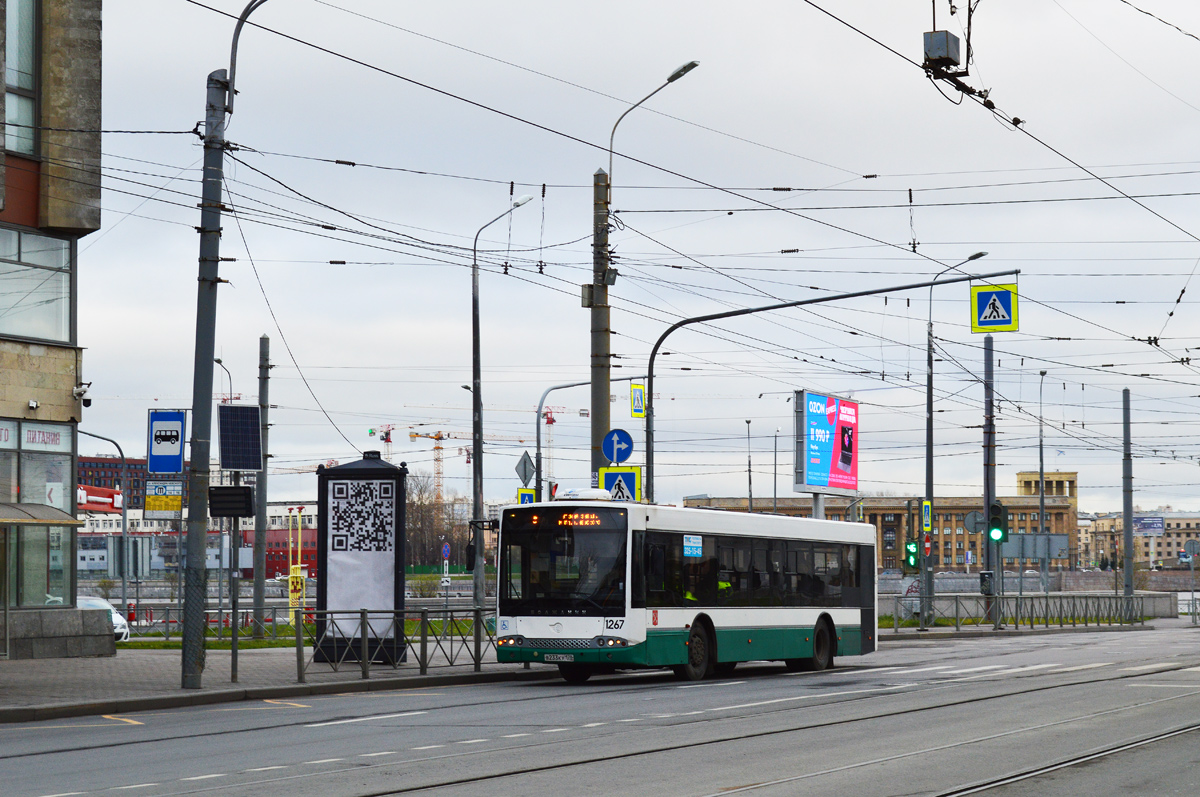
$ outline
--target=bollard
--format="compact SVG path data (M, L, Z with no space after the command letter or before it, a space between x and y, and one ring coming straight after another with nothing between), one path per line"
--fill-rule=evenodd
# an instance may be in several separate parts
M421 637L419 662L421 675L426 675L428 670L428 639L429 617L428 609L422 609L420 617L420 633Z
M297 683L305 683L305 663L303 643L303 628L301 624L297 624L294 629L295 635L296 664L297 668Z
M362 674L362 679L369 679L370 675L369 666L368 634L367 630L368 626L368 610L363 607L360 611L360 658Z
M483 611L477 607L474 611L474 672L481 672L482 650L482 645L481 643L483 630L482 626L483 620Z

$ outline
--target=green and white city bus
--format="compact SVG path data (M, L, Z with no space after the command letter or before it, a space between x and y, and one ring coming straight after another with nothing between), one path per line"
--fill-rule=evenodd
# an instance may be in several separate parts
M835 656L873 653L876 643L875 531L867 524L602 501L558 501L504 508L499 531L497 654L499 662L554 662L568 681L583 682L593 674L640 668L672 668L680 679L695 680L731 672L738 662L769 660L785 662L789 670L829 668Z

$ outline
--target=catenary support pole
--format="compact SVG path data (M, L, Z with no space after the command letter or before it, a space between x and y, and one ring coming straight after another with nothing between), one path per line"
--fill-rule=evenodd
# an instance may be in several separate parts
M259 339L259 368L258 399L260 411L260 428L262 456L262 469L256 477L255 486L256 513L255 518L255 534L253 548L253 639L262 639L264 635L265 617L265 580L268 519L268 476L269 454L268 437L269 427L268 416L269 410L270 346L269 337L264 334Z
M190 444L189 498L186 542L187 554L183 590L184 609L182 641L182 688L201 689L204 663L204 628L207 590L205 565L208 518L208 492L210 484L210 443L212 419L213 365L220 252L225 114L228 83L226 70L216 70L209 75L205 123L199 266L191 436Z
M610 407L611 341L607 278L609 267L609 198L610 186L608 174L600 168L594 175L593 190L593 277L590 288L591 380L591 407L590 411L591 449L590 463L591 487L599 486L599 469L607 465L603 452L603 439L610 429L611 417Z
M217 296L219 269L226 114L233 110L237 47L241 32L249 15L268 0L250 0L238 18L232 38L229 70L216 70L208 75L204 129L199 265L192 407L186 561L184 576L181 688L201 689L204 663L204 630L207 588L205 563L208 516L208 490L210 483L211 415Z
M985 399L984 416L984 511L986 516L987 509L995 499L996 494L995 481L995 437L993 371L993 339L990 334L985 336L984 345L984 395ZM998 600L993 602L997 607L993 614L993 628L1000 628L1000 608L1003 603L1003 561L1001 555L1001 544L988 541L984 543L990 555L989 569L992 570Z
M1131 423L1130 392L1128 388L1122 391L1123 411L1123 452L1122 475L1123 505L1123 543L1124 595L1128 597L1134 594L1133 571L1134 563L1133 540L1133 478L1131 444Z

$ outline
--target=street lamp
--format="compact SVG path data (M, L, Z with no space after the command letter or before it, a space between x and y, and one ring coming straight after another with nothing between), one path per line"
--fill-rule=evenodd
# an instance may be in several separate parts
M591 372L590 471L598 477L599 469L607 464L603 454L603 441L610 429L611 422L610 401L611 379L611 331L608 289L615 281L618 272L610 267L608 234L612 194L613 144L617 127L625 117L668 85L678 80L699 65L697 61L690 61L677 69L656 89L628 108L619 116L610 133L608 175L599 169L593 177L593 272L591 285L584 287L586 297L590 291L590 300L584 304L590 309Z
M751 423L751 419L746 419L748 464L747 468L748 482L748 513L753 513L752 479L752 469L751 446L750 427Z
M610 188L609 200L611 204L611 196L613 153L613 144L617 127L628 114L648 100L667 86L683 77L699 65L699 61L689 61L671 73L667 80L642 99L623 112L614 125L610 134L609 157L609 167L608 171Z
M221 367L226 373L229 387L228 402L232 402L233 398L232 383L231 375L228 368L223 364L223 360L220 358L213 358L213 362ZM226 401L222 401L222 403L227 403Z
M1039 496L1038 533L1048 532L1045 524L1045 497L1044 456L1043 391L1044 377L1048 372L1042 369L1039 373ZM1048 587L1049 552L1047 548L1047 555L1043 560L1043 579Z
M777 505L778 493L777 475L778 469L778 438L781 428L777 426L774 436L774 452L773 475L773 513L778 514L778 503Z
M484 602L484 543L482 527L483 515L483 448L479 300L479 271L477 259L478 239L484 229L505 217L532 199L532 195L523 195L514 201L509 209L480 227L474 237L472 255L472 382L473 450L473 539L475 550L473 594L475 608L482 609Z

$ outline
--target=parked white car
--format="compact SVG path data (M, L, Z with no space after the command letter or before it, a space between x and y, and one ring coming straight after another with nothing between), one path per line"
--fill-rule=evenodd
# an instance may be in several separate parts
M126 618L110 603L102 598L87 596L78 596L77 601L78 608L91 610L104 609L109 611L116 642L129 642L130 630Z

